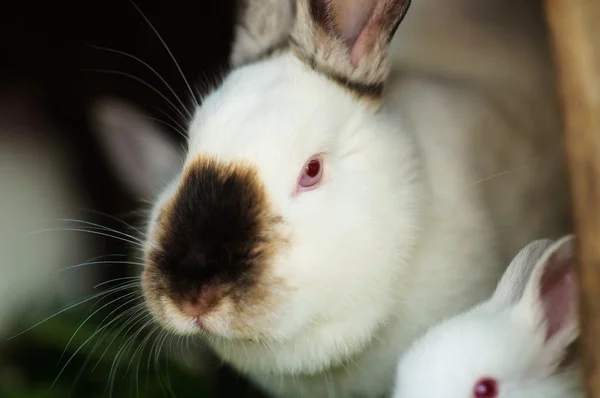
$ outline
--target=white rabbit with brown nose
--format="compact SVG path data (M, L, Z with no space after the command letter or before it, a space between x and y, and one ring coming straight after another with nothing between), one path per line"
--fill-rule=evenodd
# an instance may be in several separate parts
M547 71L536 62L510 61L491 67L514 68L514 80L499 74L493 85L446 73L443 57L430 64L426 74L401 61L391 65L387 56L393 34L402 35L402 19L410 8L407 0L341 1L309 0L295 3L249 1L241 14L231 58L234 67L220 86L204 98L189 127L187 150L182 170L156 194L148 224L143 282L146 305L160 325L176 334L199 336L223 359L274 396L381 396L392 392L397 358L411 341L430 326L469 307L489 295L509 258L524 244L542 234L557 234L563 231L564 197L554 98ZM177 159L176 151L156 139L156 128L120 104L104 100L95 109L100 134L117 150L116 165L130 165L131 159L142 159L139 167L123 167L123 176L135 182L140 192L151 193L144 171L160 175L155 163L162 159ZM535 51L524 53L537 60L545 43L527 39ZM528 36L527 24L511 23L511 33ZM273 18L260 17L267 6L273 7ZM523 74L534 91L523 91ZM502 172L506 175L475 183ZM456 7L471 6L465 0ZM511 4L517 14L520 5Z

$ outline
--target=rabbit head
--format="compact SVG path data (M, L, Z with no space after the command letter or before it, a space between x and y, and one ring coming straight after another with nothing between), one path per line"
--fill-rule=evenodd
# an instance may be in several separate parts
M578 384L570 354L579 333L577 318L577 286L574 265L574 237L567 236L554 243L544 240L531 243L515 257L490 300L464 313L439 324L414 343L401 359L398 368L395 398L425 398L441 396L453 398L508 398L575 397Z
M314 373L348 358L371 340L375 331L388 320L400 295L399 282L408 270L408 260L417 239L420 190L413 144L400 125L381 115L382 89L387 73L386 46L408 7L408 0L356 1L299 1L294 8L286 1L249 1L242 11L231 58L234 67L217 89L204 98L189 126L187 147L182 167L154 198L146 236L143 290L148 307L161 326L180 335L201 335L223 358L243 370L265 372ZM180 164L171 143L156 137L156 128L118 103L104 102L96 108L101 133L117 146L127 149L112 152L131 160L113 162L123 165L140 158L142 167L131 166L121 174L137 183L140 192L153 193L155 179L165 180L162 163ZM266 3L270 3L276 23L261 14ZM295 14L294 26L285 27ZM154 174L139 177L146 170ZM254 26L264 21L266 28Z

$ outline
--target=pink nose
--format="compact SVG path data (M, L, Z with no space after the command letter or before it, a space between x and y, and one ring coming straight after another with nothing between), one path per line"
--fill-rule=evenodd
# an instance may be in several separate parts
M208 287L204 287L196 298L195 300L186 300L181 303L181 309L184 314L191 317L199 317L209 312L214 305L216 300L216 292L214 288Z

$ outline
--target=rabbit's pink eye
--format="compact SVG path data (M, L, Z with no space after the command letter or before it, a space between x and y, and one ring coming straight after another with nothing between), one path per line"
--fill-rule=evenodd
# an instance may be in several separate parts
M321 165L319 160L318 159L314 159L310 161L306 167L305 174L306 172L307 177L312 178L316 178L319 174L321 169Z
M302 173L298 182L299 187L301 190L305 190L310 189L316 186L320 181L323 173L322 160L320 156L313 157L304 165Z
M485 378L478 381L474 388L473 397L476 398L494 398L498 397L498 386L496 380L489 378Z

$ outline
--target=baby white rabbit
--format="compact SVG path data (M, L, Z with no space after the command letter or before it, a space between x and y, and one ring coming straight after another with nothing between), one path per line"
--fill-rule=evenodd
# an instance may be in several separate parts
M188 129L189 138L183 168L153 198L153 209L148 221L143 284L147 307L162 326L176 334L201 336L220 357L275 396L380 396L392 392L398 355L428 327L479 302L490 294L510 258L523 246L543 233L562 234L566 210L559 142L560 127L544 37L537 34L543 27L522 1L452 1L464 13L456 23L469 25L468 10L492 7L494 12L479 13L476 26L487 43L456 38L464 69L459 74L460 60L437 58L428 63L388 62L388 52L401 53L406 43L389 45L410 4L404 0L343 1L339 0L301 0L296 3L281 1L248 1L241 14L231 58L234 69L198 106ZM157 127L123 105L105 100L94 109L100 133L115 151L115 163L138 192L153 193L150 175L163 179L160 162L179 164L177 150L158 139ZM449 0L423 0L415 3L417 14L406 17L411 37L418 36L418 25L428 26L435 4L448 8ZM435 54L427 40L423 40L425 54ZM477 62L490 57L490 52L503 62ZM509 11L520 17L498 20Z
M554 243L546 240L535 241L523 249L513 260L491 298L474 308L435 326L413 344L400 361L394 398L430 398L443 396L449 398L576 398L583 397L577 359L572 356L574 343L579 335L577 316L578 289L573 260L574 236L567 236Z

